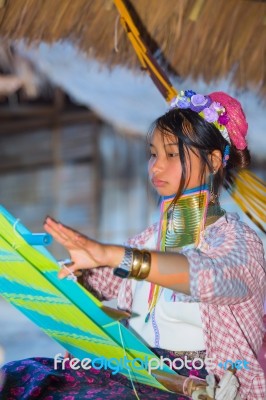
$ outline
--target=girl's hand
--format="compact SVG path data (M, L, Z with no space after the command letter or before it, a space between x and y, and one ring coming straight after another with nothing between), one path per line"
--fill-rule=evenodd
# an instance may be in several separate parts
M62 269L59 273L59 278L63 278L68 275L69 275L70 271L74 273L78 270L83 269L96 268L95 267L107 265L107 246L95 241L76 231L56 221L49 217L47 217L44 223L44 228L55 240L66 248L70 255L73 264L68 269Z

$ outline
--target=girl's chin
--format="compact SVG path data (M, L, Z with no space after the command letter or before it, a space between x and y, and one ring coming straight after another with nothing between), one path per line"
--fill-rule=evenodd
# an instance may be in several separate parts
M152 181L151 184L153 188L157 193L160 196L173 196L173 194L177 193L178 189L178 187L174 188L169 183L165 182L161 184L154 184Z
M175 191L171 191L168 189L169 190L161 188L159 189L160 188L156 188L156 192L157 192L159 196L171 196L175 193L178 191L173 192Z

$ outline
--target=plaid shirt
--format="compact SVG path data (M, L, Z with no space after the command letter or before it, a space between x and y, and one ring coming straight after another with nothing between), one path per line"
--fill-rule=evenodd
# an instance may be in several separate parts
M265 295L266 291L266 268L262 243L254 231L244 223L240 222L237 214L228 213L206 229L202 233L199 245L196 249L191 249L182 252L188 258L190 270L190 296L175 292L175 301L200 302L200 309L207 356L218 361L235 360L245 360L249 362L248 369L243 368L238 370L236 374L240 383L240 395L242 400L266 400L266 385L263 371L257 360L257 355L261 347L264 333L263 320ZM114 276L111 267L101 267L85 271L84 282L85 286L91 290L102 300L118 299L118 308L130 311L132 304L131 280ZM140 248L156 249L156 245L158 233L158 224L154 224L143 232L127 242L128 246ZM214 370L208 371L220 379L223 375L225 370L217 365Z

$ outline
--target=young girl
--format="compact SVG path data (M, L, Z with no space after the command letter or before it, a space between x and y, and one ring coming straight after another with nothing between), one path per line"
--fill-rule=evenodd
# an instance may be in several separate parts
M59 275L63 279L67 274L83 270L84 285L99 298L105 300L116 298L120 309L132 313L127 325L158 355L173 359L178 358L191 360L178 373L185 376L195 375L204 379L208 373L213 373L223 389L217 389L215 399L264 400L266 393L264 373L257 360L257 355L263 340L263 306L266 284L266 276L263 246L255 232L240 220L237 214L226 213L219 205L219 191L225 180L233 179L232 171L248 166L250 159L246 141L247 125L241 106L236 100L221 92L203 96L190 90L181 93L172 101L169 111L155 121L149 135L150 158L149 163L149 175L151 183L161 197L160 220L123 246L108 245L97 242L49 218L45 220L44 228L69 251L73 264L67 269L62 269ZM63 399L67 400L88 398L93 399L131 399L136 398L130 382L120 374L110 376L107 371L53 371L53 360L43 359L32 359L5 365L6 380L1 393L4 399L30 399L35 397L50 400ZM180 395L161 391L144 385L137 385L139 397L144 399L187 399L195 389L189 380L185 381ZM234 387L227 386L228 392L222 385L226 370L233 362L236 369ZM198 369L194 360L205 362L205 367ZM206 362L212 359L212 367ZM21 382L27 383L27 390Z

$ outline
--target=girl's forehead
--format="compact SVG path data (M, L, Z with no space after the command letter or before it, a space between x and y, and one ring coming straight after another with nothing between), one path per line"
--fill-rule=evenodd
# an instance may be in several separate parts
M178 138L173 134L169 132L163 131L165 132L160 131L157 127L153 132L150 138L150 143L153 144L157 143L160 144L164 145L168 143L178 143Z

